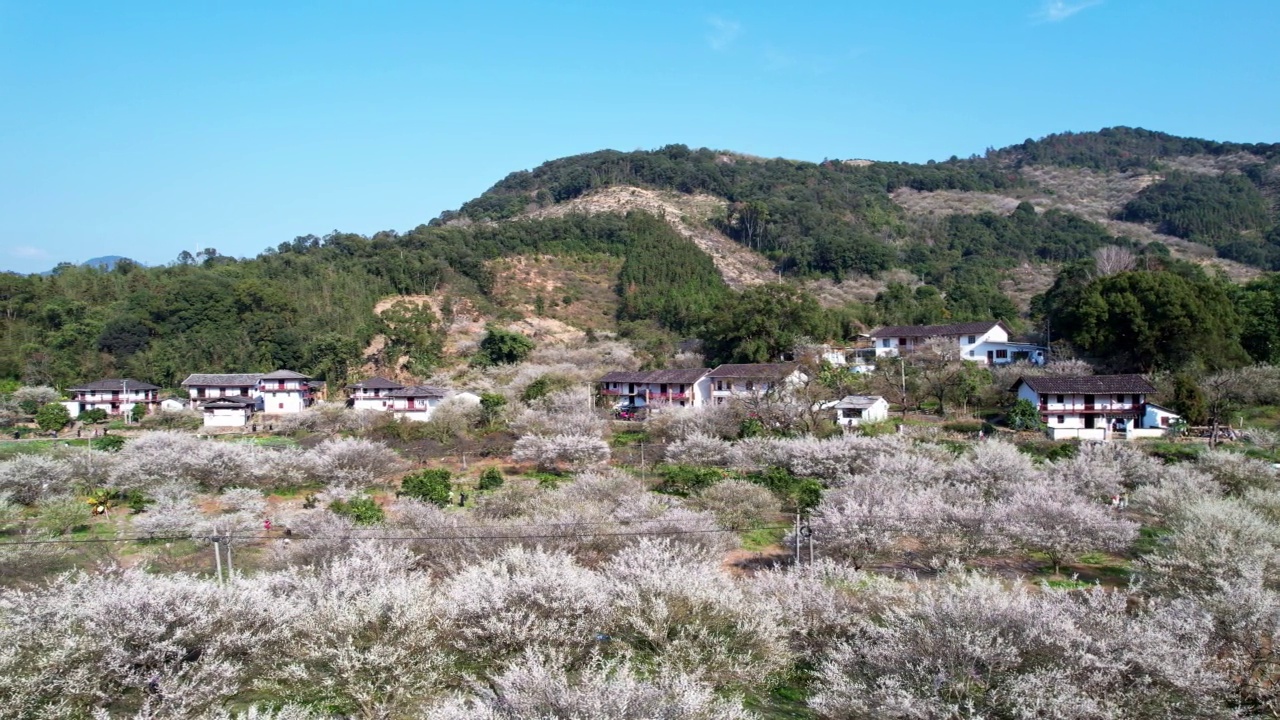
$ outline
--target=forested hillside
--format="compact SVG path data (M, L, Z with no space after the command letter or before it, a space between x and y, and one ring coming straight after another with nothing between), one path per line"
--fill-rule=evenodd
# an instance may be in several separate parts
M651 363L679 337L703 337L724 357L747 358L754 353L728 342L744 329L723 325L741 303L721 278L709 249L689 240L690 227L758 259L801 293L815 281L857 290L805 310L804 332L835 341L873 324L1004 318L1020 329L1037 328L1056 311L1084 345L1085 322L1065 312L1062 298L1098 280L1089 269L1099 249L1122 247L1143 270L1199 276L1223 297L1235 294L1206 263L1246 263L1268 271L1280 267L1280 145L1220 143L1114 127L1097 133L1063 133L973 157L921 164L830 160L814 163L670 146L654 151L602 151L551 161L533 170L513 173L479 197L410 231L299 237L250 259L184 252L169 266L145 268L125 260L109 271L63 265L47 276L0 275L0 378L61 385L97 376L128 375L171 387L189 372L300 368L327 380L344 380L375 336L384 336L392 350L414 357L417 372L440 361L438 335L450 320L428 307L416 311L411 337L391 326L373 308L388 296L441 294L464 298L494 320L519 319L497 305L493 259L517 256L609 256L620 259L617 312L608 325L654 348ZM616 205L590 214L562 211L609 187L711 199L709 216L673 219ZM1238 317L1222 325L1236 343L1256 355L1272 355L1265 322ZM1060 270L1069 281L1028 310L1026 298L1045 289ZM1008 292L1038 266L1035 282L1016 301ZM1253 328L1253 340L1243 340L1241 327ZM446 316L452 302L434 305ZM1270 280L1254 285L1267 295Z

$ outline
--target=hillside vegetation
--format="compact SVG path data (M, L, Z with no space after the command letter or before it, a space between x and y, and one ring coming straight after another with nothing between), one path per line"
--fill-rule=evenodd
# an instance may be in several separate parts
M61 385L93 377L128 375L171 387L189 372L297 368L339 382L382 352L372 367L404 368L421 377L448 359L440 352L454 299L465 301L478 317L509 323L538 315L592 332L619 332L637 341L658 365L679 337L738 337L740 328L716 326L737 303L732 293L777 279L821 299L821 316L805 320L815 339L839 340L877 323L1005 319L1017 329L1037 328L1050 304L1032 297L1049 289L1053 278L1112 246L1125 249L1147 270L1167 271L1186 259L1209 268L1205 282L1218 283L1215 266L1244 281L1280 265L1276 203L1280 180L1280 145L1220 143L1114 127L1097 133L1063 133L973 157L921 164L828 160L818 163L754 157L675 145L652 151L601 151L557 160L507 177L479 197L408 232L297 237L248 260L223 256L211 249L150 269L124 260L110 271L64 265L48 276L0 275L0 378ZM523 274L519 258L566 258L560 280ZM388 297L446 295L391 317L373 308ZM608 286L606 295L587 290L583 283ZM755 355L726 346L724 357Z

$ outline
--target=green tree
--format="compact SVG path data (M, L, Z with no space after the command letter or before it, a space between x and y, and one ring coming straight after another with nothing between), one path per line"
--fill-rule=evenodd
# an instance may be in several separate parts
M502 487L504 483L504 479L502 473L495 467L489 467L484 470L479 477L478 484L478 489L482 491L492 490Z
M1239 343L1240 319L1222 282L1166 271L1137 271L1120 273L1095 280L1082 289L1074 304L1066 305L1060 297L1051 310L1055 327L1088 352L1105 359L1117 370L1147 372L1160 368L1179 369L1199 363L1212 368L1233 367L1247 362L1248 357Z
M1029 400L1025 398L1019 398L1006 414L1005 419L1007 425L1014 430L1042 430L1043 426L1038 408Z
M506 330L491 324L487 329L487 333L485 337L480 343L476 359L477 364L488 366L517 363L523 361L534 348L534 343L522 334Z
M499 393L481 393L480 406L481 411L480 420L481 425L487 428L492 427L498 420L503 407L507 406L507 401L506 397Z
M135 403L132 407L130 413L130 418L136 423L140 423L147 413L147 406L142 403Z
M98 408L82 411L77 418L84 423L97 424L105 422L108 418L108 414L106 410Z
M709 361L716 363L759 363L778 361L784 353L793 351L801 338L810 337L820 339L824 334L823 313L813 297L788 285L770 284L750 287L737 296L729 296L716 311L707 331L704 348Z
M71 421L70 414L66 407L59 403L49 403L39 408L35 417L37 425L43 430L48 431L58 431L67 426Z
M1172 409L1177 413L1190 425L1203 426L1208 423L1208 412L1203 394L1198 384L1193 377L1185 373L1179 373L1174 378Z
M449 504L452 488L451 479L452 475L448 469L427 469L408 476L403 479L401 487L401 494L443 507Z
M361 347L356 340L340 333L330 332L316 337L306 348L307 364L312 375L331 383L340 383L345 381L352 365L360 360Z

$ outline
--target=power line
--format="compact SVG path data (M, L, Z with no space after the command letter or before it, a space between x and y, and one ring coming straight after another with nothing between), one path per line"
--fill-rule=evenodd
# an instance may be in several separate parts
M690 530L668 530L530 535L526 534L482 535L298 535L239 535L232 533L209 535L194 534L172 535L148 535L127 537L68 539L61 538L2 542L0 547L48 544L75 544L183 540L208 540L219 539L251 541L256 540L330 540L353 541L367 540L382 541L431 541L496 540L557 539L627 536L662 536L692 534L735 533L739 531L719 528L705 529ZM762 526L756 529L789 529L789 526ZM508 527L496 527L500 532Z

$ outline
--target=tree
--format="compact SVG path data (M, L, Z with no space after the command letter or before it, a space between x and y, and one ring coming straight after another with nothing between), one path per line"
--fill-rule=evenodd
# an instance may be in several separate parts
M479 490L485 491L498 489L504 485L504 479L501 471L495 467L489 467L484 470L479 477L477 486Z
M522 334L503 329L495 325L489 325L487 329L487 333L480 343L478 352L474 360L477 364L488 366L517 363L523 361L534 348L534 343Z
M343 383L347 377L352 364L358 362L361 352L360 346L355 339L340 333L330 332L315 338L306 348L307 364L313 375L332 384Z
M499 419L502 409L507 405L507 401L506 397L499 393L481 393L480 412L480 420L481 424L486 427L492 427Z
M737 296L728 296L714 313L707 329L705 351L710 362L717 363L753 363L774 362L793 350L803 337L819 338L824 336L823 317L820 307L812 296L788 285L769 284L750 287Z
M450 502L452 490L451 473L446 469L427 469L405 477L402 481L401 488L401 494L442 507L447 506Z
M358 497L348 500L334 500L328 508L334 513L349 518L358 525L371 525L381 523L385 518L385 513L373 498L367 497Z
M133 422L138 423L147 415L147 405L144 403L136 403L131 407L130 416Z
M1199 362L1212 368L1234 367L1247 361L1247 356L1240 344L1240 318L1222 284L1208 279L1197 269L1198 278L1167 271L1146 271L1124 272L1101 278L1087 285L1074 297L1075 293L1056 294L1050 301L1053 326L1087 351L1108 359L1117 370L1148 372L1158 368L1179 369Z
M13 400L23 412L29 415L35 415L41 406L58 400L59 394L54 388L45 386L24 386L14 391Z
M1274 396L1280 389L1280 368L1269 366L1255 366L1222 371L1202 378L1199 384L1204 410L1211 426L1211 445L1217 445L1219 428L1223 423L1230 424L1230 413L1242 405L1252 402L1255 398Z
M1174 378L1172 409L1190 425L1202 426L1208 423L1208 412L1206 408L1204 396L1200 389L1199 385L1192 376L1186 373L1179 373Z
M59 431L68 425L71 421L70 414L66 407L59 403L49 403L39 408L36 414L36 423L44 431Z
M1025 398L1019 398L1006 414L1005 421L1013 430L1040 430L1043 426L1038 408L1029 400Z
M78 419L83 423L97 424L105 422L108 418L108 414L105 409L97 408L85 410L80 413Z

